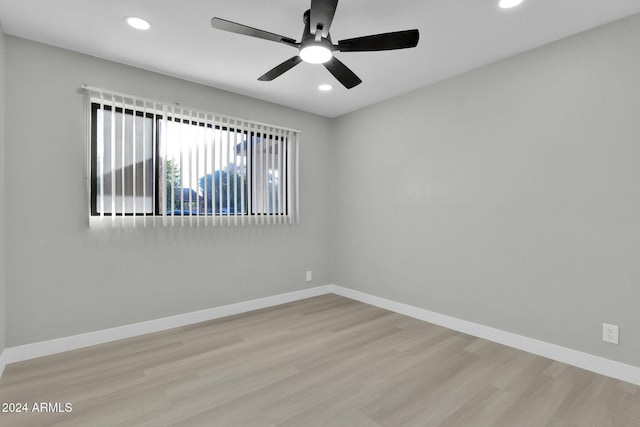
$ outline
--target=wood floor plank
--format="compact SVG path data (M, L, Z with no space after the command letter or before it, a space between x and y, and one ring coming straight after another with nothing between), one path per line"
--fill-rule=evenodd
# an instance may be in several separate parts
M51 426L151 426L341 426L386 427L432 426L437 427L640 427L640 387L590 372L335 295L321 296L165 331L9 365L0 381L0 402L47 403L72 404L72 412L34 413L0 413L0 425L14 427Z

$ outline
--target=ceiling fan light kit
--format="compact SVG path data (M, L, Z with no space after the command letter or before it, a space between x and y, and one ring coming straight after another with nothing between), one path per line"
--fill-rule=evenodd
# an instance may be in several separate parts
M351 89L362 82L356 74L334 56L334 52L357 52L391 50L410 48L416 47L419 39L419 33L417 29L373 35L338 41L337 45L332 43L329 31L339 0L311 0L311 8L304 13L303 20L305 27L300 42L290 38L215 17L211 21L212 27L217 29L285 44L298 49L299 54L285 61L257 79L261 81L270 81L275 79L303 61L313 64L323 64L328 71L347 89Z
M301 46L299 53L300 58L305 62L313 64L322 64L328 62L333 57L332 50L330 47L320 44L313 43L306 46Z
M499 7L505 9L512 8L517 6L523 2L523 0L500 0L499 3Z

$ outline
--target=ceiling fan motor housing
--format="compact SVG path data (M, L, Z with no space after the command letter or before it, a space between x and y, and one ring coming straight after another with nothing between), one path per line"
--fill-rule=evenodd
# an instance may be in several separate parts
M325 38L322 37L322 27L316 29L315 34L312 34L310 26L310 10L308 10L304 13L303 20L305 26L301 40L299 52L300 57L306 62L315 64L324 63L330 60L333 55L334 47L329 35Z

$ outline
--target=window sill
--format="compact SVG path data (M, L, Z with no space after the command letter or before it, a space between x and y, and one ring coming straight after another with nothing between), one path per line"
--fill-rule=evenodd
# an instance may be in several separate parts
M89 228L135 228L172 227L225 227L229 226L294 224L293 218L289 215L275 215L253 216L245 215L201 216L197 215L189 216L188 215L182 216L151 216L147 216L89 216Z

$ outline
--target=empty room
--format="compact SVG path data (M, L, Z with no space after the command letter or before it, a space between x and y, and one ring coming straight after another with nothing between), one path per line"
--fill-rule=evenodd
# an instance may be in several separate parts
M640 417L640 0L283 0L275 2L252 0L0 0L0 426L262 426L639 427Z

